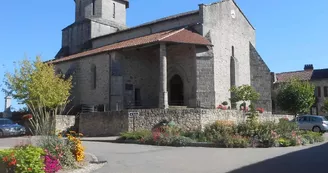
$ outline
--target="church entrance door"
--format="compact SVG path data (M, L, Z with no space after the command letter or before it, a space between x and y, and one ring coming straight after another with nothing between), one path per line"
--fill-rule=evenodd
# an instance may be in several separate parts
M184 92L183 88L184 88L182 79L181 78L179 75L174 75L171 79L169 83L170 84L169 91L169 105L176 106L183 106L184 104Z

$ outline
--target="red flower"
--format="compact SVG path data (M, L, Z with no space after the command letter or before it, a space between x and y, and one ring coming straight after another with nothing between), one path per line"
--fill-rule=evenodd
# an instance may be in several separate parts
M2 161L3 159L3 162L7 162L8 160L8 158L7 157L3 157Z
M257 111L261 113L265 112L264 111L264 108L257 108Z

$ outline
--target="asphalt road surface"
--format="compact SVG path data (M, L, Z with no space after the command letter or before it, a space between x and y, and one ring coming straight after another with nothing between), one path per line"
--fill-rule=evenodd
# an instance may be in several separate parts
M93 153L101 160L105 160L109 163L94 173L295 173L324 173L328 172L328 166L325 165L328 163L328 143L298 147L280 148L271 148L255 149L251 148L245 149L204 148L185 147L185 148L164 147L129 144L118 144L106 142L100 142L84 141L86 152ZM26 138L4 138L0 139L0 148L9 147L16 145L22 142L29 142Z

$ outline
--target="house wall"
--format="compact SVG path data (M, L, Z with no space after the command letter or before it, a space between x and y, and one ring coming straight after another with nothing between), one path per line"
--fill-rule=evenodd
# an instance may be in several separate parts
M213 70L214 76L214 90L215 94L211 97L215 97L215 104L216 106L220 104L224 101L229 101L230 95L229 89L231 88L230 81L230 59L232 55L232 46L234 46L234 53L238 63L236 72L239 74L235 74L236 78L236 85L239 86L244 84L249 85L251 84L250 77L250 60L249 56L250 54L249 43L255 44L255 31L243 14L233 1L229 0L227 0L220 2L207 5L200 5L200 14L203 24L202 35L209 38L214 46L213 48L214 60L213 64L214 64Z
M328 115L328 114L323 112L322 109L322 107L324 104L325 99L328 99L328 97L325 97L324 94L324 88L325 86L328 87L328 79L322 79L320 80L311 80L311 83L315 85L316 87L320 87L321 92L321 96L319 98L316 94L318 100L317 104L318 112L319 115Z

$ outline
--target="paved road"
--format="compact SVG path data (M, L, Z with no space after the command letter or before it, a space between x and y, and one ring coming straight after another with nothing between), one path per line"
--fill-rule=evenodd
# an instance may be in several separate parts
M279 148L259 149L227 149L205 148L178 148L164 147L146 146L126 144L119 144L92 142L84 142L85 146L87 147L87 151L92 152L101 158L107 160L108 164L96 172L99 173L185 173L224 173L228 172L233 173L294 173L327 172L326 162L328 162L328 144L306 147Z
M95 173L186 173L274 173L294 173L327 172L328 167L325 165L328 161L328 143L319 145L302 147L280 148L258 149L228 149L206 148L196 148L188 147L184 148L162 147L140 145L128 144L117 144L105 142L84 142L87 152L91 152L97 156L102 160L107 160L109 163ZM0 139L0 147L8 147L18 143L23 139L10 138L8 139Z

